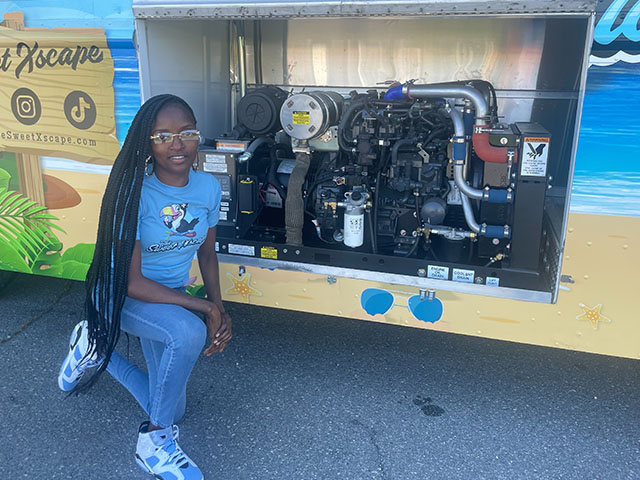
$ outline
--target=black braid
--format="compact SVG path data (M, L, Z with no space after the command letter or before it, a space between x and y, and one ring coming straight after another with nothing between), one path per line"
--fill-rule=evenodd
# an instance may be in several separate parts
M142 184L145 174L145 160L151 155L150 136L158 113L164 107L173 104L180 106L195 120L194 112L185 101L174 95L164 94L150 98L140 108L132 122L123 145L113 165L102 200L95 251L86 279L85 313L88 321L89 344L105 359L88 381L74 389L74 393L86 392L94 385L107 366L120 336L120 315L128 289L129 266L136 240L139 204ZM88 354L95 350L90 348Z

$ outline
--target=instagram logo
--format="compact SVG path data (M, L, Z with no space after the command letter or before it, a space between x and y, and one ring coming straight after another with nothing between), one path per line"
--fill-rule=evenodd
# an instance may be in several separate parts
M16 119L21 123L25 125L33 125L38 121L41 115L41 104L37 95L31 90L27 88L20 88L14 92L11 101L11 105L12 111Z
M16 101L18 113L23 119L30 119L36 117L36 111L34 98L31 96L21 95L17 97Z

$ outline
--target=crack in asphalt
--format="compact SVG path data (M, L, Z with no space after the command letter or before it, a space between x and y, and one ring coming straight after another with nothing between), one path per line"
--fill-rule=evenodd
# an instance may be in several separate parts
M376 433L374 429L364 424L358 420L352 420L352 424L362 427L366 432L372 445L374 446L376 452L378 463L378 470L382 473L382 478L386 480L390 480L391 478L385 470L385 466L383 460L381 449L377 442Z
M25 330L36 321L51 311L59 302L62 298L68 294L71 286L71 281L68 279L63 288L63 289L48 307L21 325L15 330L0 340L0 345L4 344Z

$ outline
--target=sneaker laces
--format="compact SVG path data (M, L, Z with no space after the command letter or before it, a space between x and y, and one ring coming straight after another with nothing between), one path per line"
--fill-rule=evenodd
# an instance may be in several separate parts
M105 357L104 355L96 359L97 356L95 352L94 352L87 356L82 358L77 365L77 367L83 374L85 370L99 366L103 363Z
M165 450L170 454L168 460L169 463L174 463L180 468L189 463L189 462L186 456L173 437L168 440Z
M92 368L101 365L104 360L104 356L97 360L87 359L82 365L83 368Z

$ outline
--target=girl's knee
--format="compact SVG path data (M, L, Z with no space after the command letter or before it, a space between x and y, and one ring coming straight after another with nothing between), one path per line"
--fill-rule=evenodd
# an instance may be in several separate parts
M207 336L207 329L205 324L197 317L197 321L193 322L195 324L194 329L193 336L192 338L195 344L194 346L201 351L205 344Z
M185 319L173 338L173 347L184 349L191 352L195 351L199 352L204 346L206 340L207 330L203 322L197 317L193 316L193 318Z

